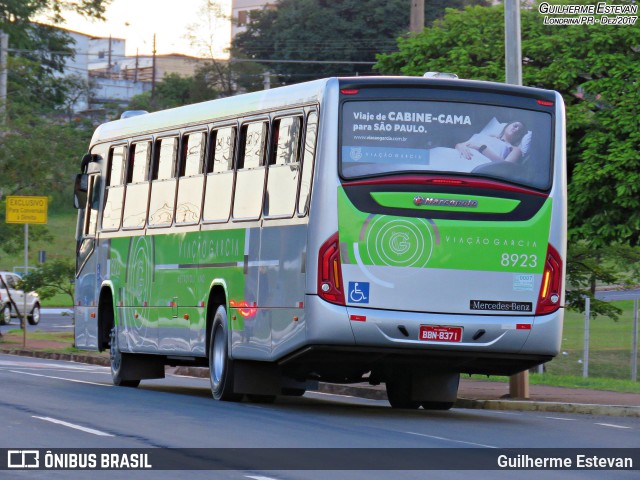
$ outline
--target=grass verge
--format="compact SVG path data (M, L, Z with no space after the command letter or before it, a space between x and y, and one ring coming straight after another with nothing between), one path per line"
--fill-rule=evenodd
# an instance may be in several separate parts
M39 351L54 353L81 354L89 356L108 356L108 352L87 351L78 349L74 347L74 336L73 332L54 332L32 331L27 330L27 337L26 350ZM22 349L24 332L20 329L12 329L1 333L3 334L0 338L0 347L17 348Z
M532 385L541 385L572 388L621 392L626 393L636 393L640 394L640 383L629 380L595 377L567 376L546 373L542 374L529 374L529 383ZM503 376L493 376L473 375L471 378L479 380L492 381L503 383L509 383L509 377Z

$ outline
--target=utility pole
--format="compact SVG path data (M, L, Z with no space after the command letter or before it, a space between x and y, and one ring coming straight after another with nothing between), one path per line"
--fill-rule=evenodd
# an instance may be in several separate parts
M107 75L110 80L112 77L112 37L110 34L109 38L108 47L108 58Z
M520 20L520 0L504 0L505 21L505 51L506 83L516 85L522 85L521 39ZM509 396L512 398L529 398L529 371L526 370L517 374L511 376L509 382Z
M270 89L271 88L271 84L270 79L271 73L268 71L267 71L263 73L263 89L266 90Z
M138 78L139 60L138 48L137 50L136 48L135 70L134 71L134 82L136 82L137 84Z
M0 125L4 124L6 115L7 86L8 68L8 42L9 36L0 29Z
M424 6L425 8L424 0L410 0L411 4L410 17L410 24L409 28L410 32L415 33L421 33L424 29Z
M632 347L631 370L631 380L635 382L638 376L638 338L639 332L638 330L639 312L638 308L639 304L639 299L635 297L634 302L634 318L632 338Z
M155 100L155 94L156 72L156 35L154 32L153 39L152 64L152 80L151 99L151 103L153 104Z
M505 14L505 55L506 77L506 83L516 85L522 85L522 66L521 43L520 14L520 4L519 0L505 0L504 4Z
M586 296L585 299L585 310L584 337L583 360L583 377L588 379L589 373L589 357L590 335L590 318L591 314L590 309L590 297Z

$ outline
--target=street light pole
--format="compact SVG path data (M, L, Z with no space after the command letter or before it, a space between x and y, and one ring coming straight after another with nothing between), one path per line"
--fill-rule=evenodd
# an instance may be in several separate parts
M425 4L424 0L410 0L411 4L410 17L410 24L409 28L410 32L415 33L421 33L424 29L424 10Z
M504 4L505 14L505 55L506 77L506 83L516 85L522 85L522 66L521 43L520 12L520 7L519 0L505 0Z
M505 57L506 83L516 85L522 85L521 37L520 22L520 7L519 0L504 0L505 21ZM529 372L526 370L510 377L509 386L509 396L512 398L529 398Z
M8 42L9 36L0 29L0 125L5 123L6 111L8 67Z

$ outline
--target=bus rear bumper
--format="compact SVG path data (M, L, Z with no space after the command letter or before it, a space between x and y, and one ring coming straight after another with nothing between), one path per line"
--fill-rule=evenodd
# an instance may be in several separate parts
M562 326L563 310L543 316L491 315L451 315L435 313L408 312L347 307L347 312L357 345L408 348L422 348L432 350L453 350L498 352L503 353L520 353L555 356L559 352ZM444 331L442 338L436 338L426 331Z
M306 300L307 326L306 345L280 359L278 363L284 366L304 366L311 368L325 364L359 365L360 370L374 369L384 365L410 365L430 370L499 375L510 375L551 360L559 352L562 328L563 310L544 316L486 315L455 315L346 307L331 305L314 296L308 296ZM455 341L427 340L421 339L426 327L444 327L447 332L460 332ZM349 325L352 335L346 333Z

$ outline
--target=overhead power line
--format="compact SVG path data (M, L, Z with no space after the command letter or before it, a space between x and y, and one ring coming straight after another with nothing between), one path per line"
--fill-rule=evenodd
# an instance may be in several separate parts
M245 62L254 63L282 63L305 64L343 64L354 65L352 64L361 65L373 65L377 62L355 61L333 60L291 60L257 59L239 59L231 58L230 61L232 63L241 63Z

